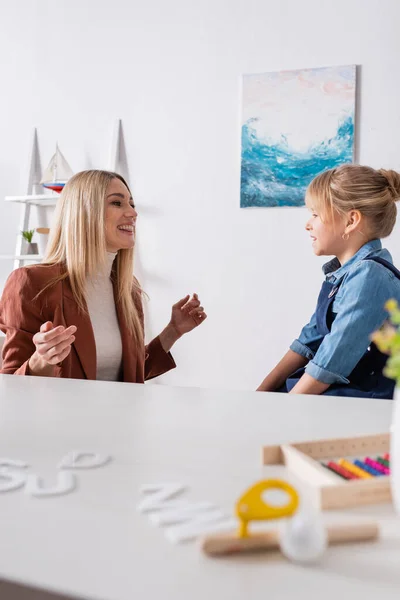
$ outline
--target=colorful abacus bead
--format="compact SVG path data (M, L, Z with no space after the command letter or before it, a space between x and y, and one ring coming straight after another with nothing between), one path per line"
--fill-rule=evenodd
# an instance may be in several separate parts
M331 461L325 465L324 466L328 468L330 470L334 472L343 478L347 480L359 479L359 477L353 473L352 473L343 467L339 465L334 462Z
M354 463L355 465L374 476L382 476L385 474L380 471L365 463L360 460L355 460Z
M339 465L343 467L347 470L358 476L360 478L365 479L369 479L373 477L370 473L368 473L364 470L346 460L347 459L340 459L339 461Z
M378 462L374 460L369 457L367 457L364 462L368 465L379 471L383 474L385 475L389 475L390 473L390 469L382 465Z

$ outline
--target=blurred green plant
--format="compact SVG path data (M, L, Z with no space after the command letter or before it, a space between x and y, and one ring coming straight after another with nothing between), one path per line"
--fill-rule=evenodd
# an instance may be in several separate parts
M400 387L400 310L396 300L391 299L384 305L389 314L389 318L382 327L371 336L371 338L381 352L390 355L383 372L385 376L396 381L396 385Z
M35 229L31 229L33 230L21 231L22 236L28 243L32 243L32 239L35 232Z

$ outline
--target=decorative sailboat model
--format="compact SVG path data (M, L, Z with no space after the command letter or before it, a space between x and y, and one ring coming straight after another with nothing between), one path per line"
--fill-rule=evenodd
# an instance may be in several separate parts
M61 192L67 182L73 174L72 170L65 158L59 149L57 144L56 147L56 152L52 157L48 166L45 170L42 178L40 182L46 189L50 189L59 193Z

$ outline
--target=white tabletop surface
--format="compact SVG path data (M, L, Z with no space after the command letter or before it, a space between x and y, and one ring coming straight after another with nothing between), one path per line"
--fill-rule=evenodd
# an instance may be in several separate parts
M371 516L379 520L382 534L379 542L330 548L319 566L303 567L289 563L279 553L214 560L201 555L196 542L174 545L165 539L163 530L150 524L147 517L136 512L141 484L164 481L177 481L189 485L184 497L191 501L207 500L216 504L231 514L235 500L246 488L259 479L283 472L281 467L261 467L261 446L266 444L385 432L389 430L392 406L390 401L207 390L161 386L49 379L2 375L0 379L0 456L25 460L31 465L30 471L46 477L54 476L56 463L69 451L81 449L111 454L114 460L107 467L78 473L79 488L69 495L52 498L31 498L20 490L0 495L0 579L17 582L76 597L107 600L157 599L164 598L169 600L240 599L339 598L398 598L400 587L400 523L389 504L347 511L345 517Z

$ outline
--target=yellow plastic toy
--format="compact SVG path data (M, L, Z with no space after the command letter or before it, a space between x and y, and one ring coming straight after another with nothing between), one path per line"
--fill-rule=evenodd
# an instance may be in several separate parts
M250 522L292 517L297 511L299 504L299 497L297 492L290 484L278 479L269 479L260 481L252 486L240 497L235 506L235 513L239 521L239 528L234 532L218 533L209 535L202 539L201 548L208 556L220 556L255 551L276 549L282 547L281 533L279 529L268 528L268 530L249 533L248 528ZM326 532L327 541L331 544L336 543L369 541L377 539L379 531L377 523L373 522L358 523L336 523L327 527ZM262 499L263 492L274 489L284 490L289 496L288 504L282 506L270 505ZM302 540L303 550L309 554L310 543L315 541L314 529L310 530L309 523L302 523L302 529L307 533L306 538ZM285 554L293 560L293 556L288 555L287 543ZM294 536L299 533L295 531ZM294 541L298 544L298 539Z
M255 484L244 493L237 502L235 508L235 513L240 522L238 533L239 538L249 537L248 526L251 521L258 521L283 518L292 516L297 510L299 503L299 497L296 491L290 484L278 479L271 479L267 480L263 480ZM262 499L262 493L268 490L272 490L277 489L282 490L288 494L289 500L287 504L283 506L274 506L267 503Z

